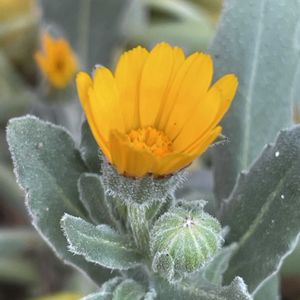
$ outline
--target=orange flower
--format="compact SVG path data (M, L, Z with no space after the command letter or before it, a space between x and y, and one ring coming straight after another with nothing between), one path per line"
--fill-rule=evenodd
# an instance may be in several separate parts
M77 70L77 61L74 53L68 42L62 38L56 38L51 37L47 32L42 35L42 43L43 51L37 51L34 57L40 69L52 86L59 89L64 88L71 82Z
M139 177L149 174L160 176L171 174L189 165L193 160L204 152L208 147L220 134L221 128L218 124L228 109L235 94L238 83L236 77L232 74L225 75L211 86L213 74L213 64L210 56L203 53L195 53L186 58L182 50L165 43L160 43L149 52L141 46L124 53L119 60L114 74L104 66L96 69L93 79L86 73L80 72L77 77L77 87L79 96L93 135L109 162L116 167L119 173L130 176Z

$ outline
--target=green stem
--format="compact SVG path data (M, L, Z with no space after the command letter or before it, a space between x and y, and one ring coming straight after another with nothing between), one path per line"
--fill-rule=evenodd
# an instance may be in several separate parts
M146 254L149 254L149 226L148 221L146 217L146 211L145 207L135 203L132 203L127 205L128 215L128 221L134 240L136 245L140 250L145 251Z

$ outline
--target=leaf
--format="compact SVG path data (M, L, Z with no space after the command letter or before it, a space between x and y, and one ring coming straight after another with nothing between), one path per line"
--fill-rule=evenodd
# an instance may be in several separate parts
M212 286L205 289L196 287L192 289L188 284L185 286L180 286L180 284L176 287L177 286L167 284L167 282L160 278L157 278L155 287L157 292L157 296L156 300L200 300L198 299L205 300L251 300L252 298L249 294L246 286L244 282L240 277L236 277L230 285L224 287Z
M279 300L281 299L280 294L280 279L278 274L275 274L266 281L261 286L257 291L255 294L254 299L255 300L264 300L268 299L275 300Z
M109 280L102 285L100 291L89 295L81 299L82 300L111 300L113 292L117 285L121 283L123 279L122 277L116 277Z
M69 249L72 253L84 256L86 260L108 268L115 269L124 270L135 267L141 263L141 257L137 251L133 249L126 239L107 225L103 225L95 226L79 218L65 214L61 221L62 227L69 243Z
M224 272L227 270L229 263L230 259L232 256L237 246L234 242L230 246L222 248L217 255L213 258L211 262L204 267L202 271L205 279L207 279L210 283L221 286L222 285L223 277Z
M211 49L214 59L216 73L215 78L219 78L226 73L235 73L239 81L239 88L233 104L223 122L223 132L229 139L229 143L215 149L214 161L215 171L215 191L219 201L227 197L233 189L238 173L249 166L262 150L264 145L273 140L279 130L288 126L292 123L291 112L292 105L291 88L299 83L295 81L296 70L300 60L299 53L300 0L287 1L257 0L242 1L238 0L225 0L223 13L217 34Z
M221 288L223 281L223 275L227 269L229 264L230 259L232 256L237 246L235 243L234 243L229 246L222 248L218 253L208 264L203 267L198 271L183 279L181 283L187 288L191 290L198 289L212 289Z
M230 230L227 241L238 241L238 248L230 262L226 277L227 283L236 276L241 276L248 285L251 292L255 292L266 278L278 271L284 257L293 250L296 245L296 239L300 231L300 132L300 126L295 126L290 129L281 131L277 138L275 145L268 145L261 155L248 171L241 174L233 191L224 207L222 223L229 226Z
M297 276L299 276L300 272L300 242L298 238L298 243L296 247L292 253L285 259L282 267L281 268L281 272L284 277Z
M142 286L138 283L135 281L131 279L126 279L128 280L125 280L117 286L113 293L113 295L112 300L141 300L145 297L146 292Z
M129 4L129 0L76 0L78 1L70 0L59 1L45 0L39 0L43 9L44 19L48 22L53 23L59 27L70 41L81 59L84 66L89 70L98 63L106 65L111 62L111 55L115 47L119 45L121 37L122 21L125 10Z
M95 174L84 173L80 177L78 182L78 186L80 197L81 202L88 212L91 219L96 225L101 224L112 224L111 220L109 217L108 209L106 203L105 195L100 177Z
M88 121L84 121L82 125L81 134L81 139L80 150L82 154L83 159L91 172L96 173L100 173L101 169L101 156L99 148L94 138L87 122Z
M112 275L99 267L87 262L81 257L71 254L67 249L67 242L60 228L60 220L65 213L69 213L75 215L85 217L86 213L79 199L77 188L77 181L81 173L85 172L86 169L78 151L75 148L73 140L67 132L62 128L47 122L44 122L32 116L27 116L10 120L7 130L7 138L14 164L17 178L19 184L26 193L26 201L29 212L32 218L33 225L61 259L68 263L81 269L99 284L112 276Z
M115 277L102 285L100 291L85 297L80 300L154 300L156 295L155 291L152 289L146 293L144 287L135 281L131 279L127 279L120 277Z

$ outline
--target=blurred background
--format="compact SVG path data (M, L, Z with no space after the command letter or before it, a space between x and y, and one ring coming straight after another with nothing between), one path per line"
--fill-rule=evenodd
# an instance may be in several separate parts
M56 40L62 39L68 44L76 57L77 69L92 72L93 66L99 64L113 68L120 53L136 45L142 45L148 48L161 41L165 41L183 48L187 54L194 51L207 51L214 36L222 6L222 0L39 0L0 0L0 300L37 300L74 300L94 290L95 286L80 273L66 266L57 258L31 225L26 211L24 194L17 186L9 153L5 138L5 128L9 119L29 113L66 127L73 135L75 140L79 142L82 114L76 94L73 75L69 82L61 87L57 88L35 58L37 52L47 51L43 37L46 32ZM300 300L300 246L285 261L281 273L282 296L284 300ZM193 177L179 193L192 198L195 194L209 197L212 190L212 177L210 167L209 153L192 167ZM295 107L295 122L300 120L297 107Z

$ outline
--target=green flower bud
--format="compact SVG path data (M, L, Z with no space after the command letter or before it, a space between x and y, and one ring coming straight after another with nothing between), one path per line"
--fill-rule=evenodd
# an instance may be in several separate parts
M150 242L151 252L153 256L153 270L172 282L171 275L178 274L190 273L198 269L208 262L216 253L219 249L223 240L221 234L221 226L217 220L202 210L198 210L190 211L183 208L175 208L160 217L155 223L150 235Z

